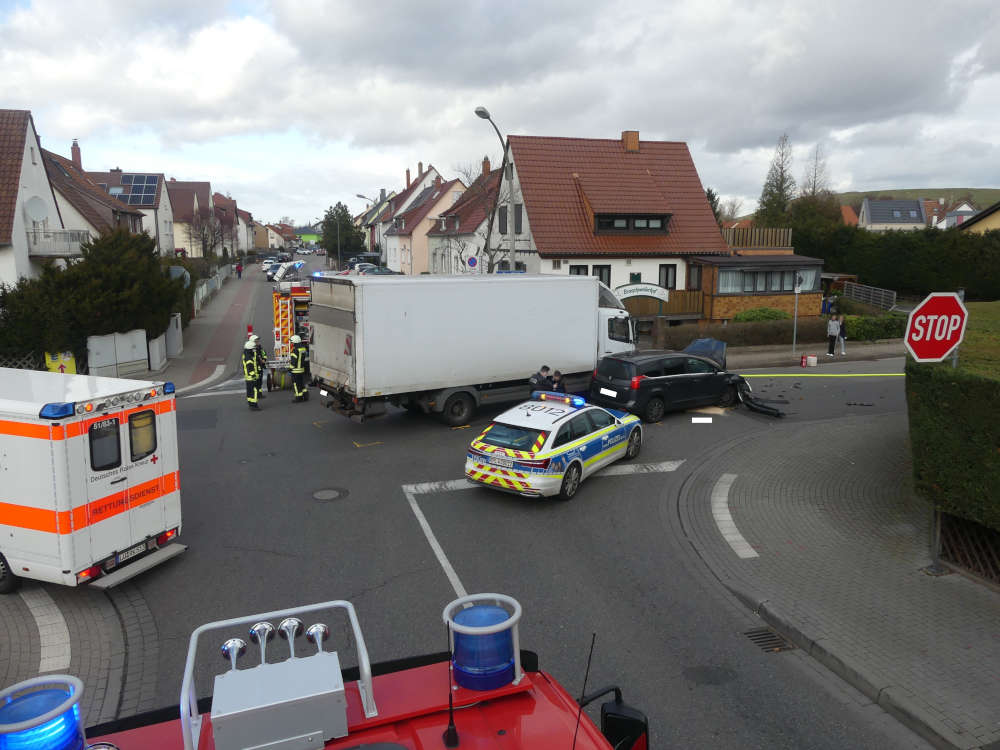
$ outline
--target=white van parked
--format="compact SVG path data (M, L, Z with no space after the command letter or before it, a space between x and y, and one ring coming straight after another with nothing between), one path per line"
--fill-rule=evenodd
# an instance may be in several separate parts
M73 586L88 583L103 588L111 587L179 554L187 548L174 540L182 531L174 386L168 383L0 368L0 543L0 593L9 593L23 577Z

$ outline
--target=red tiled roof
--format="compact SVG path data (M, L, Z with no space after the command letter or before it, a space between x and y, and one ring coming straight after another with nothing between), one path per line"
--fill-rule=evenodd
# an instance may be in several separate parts
M432 184L425 189L426 196L403 213L397 213L394 218L401 218L403 225L401 229L392 228L385 234L391 234L407 236L411 235L413 230L426 216L449 190L457 184L464 186L459 179L453 179L440 185Z
M196 192L191 189L186 189L172 185L167 189L168 197L170 202L173 215L174 222L190 223L194 215L194 203Z
M231 226L235 223L237 207L236 201L216 192L213 195L213 200L216 216L223 225Z
M107 193L77 169L71 160L43 149L42 151L50 183L86 220L100 232L112 231L118 224L115 213L142 216L142 212L120 201Z
M236 211L237 215L246 223L249 224L253 221L251 213L247 211L237 208Z
M11 244L17 198L19 191L21 171L26 137L31 116L28 110L0 110L0 244Z
M948 211L948 208L939 204L938 200L923 200L922 202L927 222L930 226L935 218L939 221L944 220Z
M848 205L841 205L841 211L843 223L849 226L858 226L858 217L852 206Z
M166 182L168 193L177 188L193 191L198 196L198 201L199 213L203 219L207 219L210 214L211 198L211 187L210 182L196 181L179 181L172 178ZM174 205L172 199L170 204Z
M409 198L418 187L423 179L432 171L437 172L433 165L428 164L426 169L418 175L410 184L410 186L388 200L388 216L385 216L381 221L387 221L391 218L399 214L392 209L393 206L402 206Z
M685 142L641 141L639 152L626 152L622 140L521 136L509 137L535 244L541 257L593 255L648 255L729 253ZM594 234L593 213L671 213L667 233L643 235Z
M726 229L741 228L749 228L754 226L753 217L739 219L727 220L722 221L722 228Z
M443 214L446 218L446 227L442 229L439 222L428 231L428 235L448 235L469 234L475 231L489 214L497 195L502 170L498 168L487 175L481 175L472 183L462 196L448 211Z

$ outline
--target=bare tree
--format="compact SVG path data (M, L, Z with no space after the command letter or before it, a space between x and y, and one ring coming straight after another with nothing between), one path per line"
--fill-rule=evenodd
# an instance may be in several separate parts
M214 215L202 216L200 212L195 212L187 226L188 239L192 250L196 248L200 249L202 257L209 257L215 253L215 248L223 243L223 226Z
M720 218L724 221L731 221L738 218L744 202L739 197L732 197L723 201L720 205Z
M807 197L816 197L829 191L828 173L826 155L821 143L817 142L815 146L802 181L801 195Z
M467 263L469 257L478 256L485 259L487 264L486 273L492 273L496 271L505 254L505 249L499 246L495 247L490 244L493 218L498 205L506 204L508 188L502 186L499 194L489 190L491 180L482 177L482 166L473 163L455 166L455 170L466 184L470 186L462 198L475 201L487 219L486 226L477 227L472 240L455 238L454 248L463 263Z

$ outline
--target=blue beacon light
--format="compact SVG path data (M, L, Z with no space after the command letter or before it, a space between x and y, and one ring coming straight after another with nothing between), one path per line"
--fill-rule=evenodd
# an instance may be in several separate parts
M78 678L64 675L44 675L16 684L0 692L0 750L83 750L85 742L78 704L84 687Z
M521 615L520 605L513 598L498 594L477 594L453 601L445 609L443 614L452 637L452 667L455 682L464 688L480 691L492 690L507 684L520 682L521 672L517 624ZM506 605L512 612L500 605Z

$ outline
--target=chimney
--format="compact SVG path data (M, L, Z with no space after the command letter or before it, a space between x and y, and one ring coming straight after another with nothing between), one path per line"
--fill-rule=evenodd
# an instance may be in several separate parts
M409 188L410 186L411 180L409 167L406 170L406 187Z
M385 201L386 197L386 191L383 187L380 191L380 195L379 202L380 204Z
M436 188L440 188L442 183L442 179L441 179L440 175L439 175L435 177L435 179L434 184Z
M488 175L491 170L490 160L489 160L488 156L484 156L482 163L482 174L484 177Z
M418 162L418 168L417 173L418 179L423 173L423 167L422 162Z
M73 139L71 147L71 158L74 165L77 169L82 172L82 164L81 151L77 139Z
M628 153L638 153L640 149L639 146L639 131L622 131L622 140L625 152Z
M111 175L112 174L116 174L120 175L123 171L118 167L114 167L116 168L110 170Z

